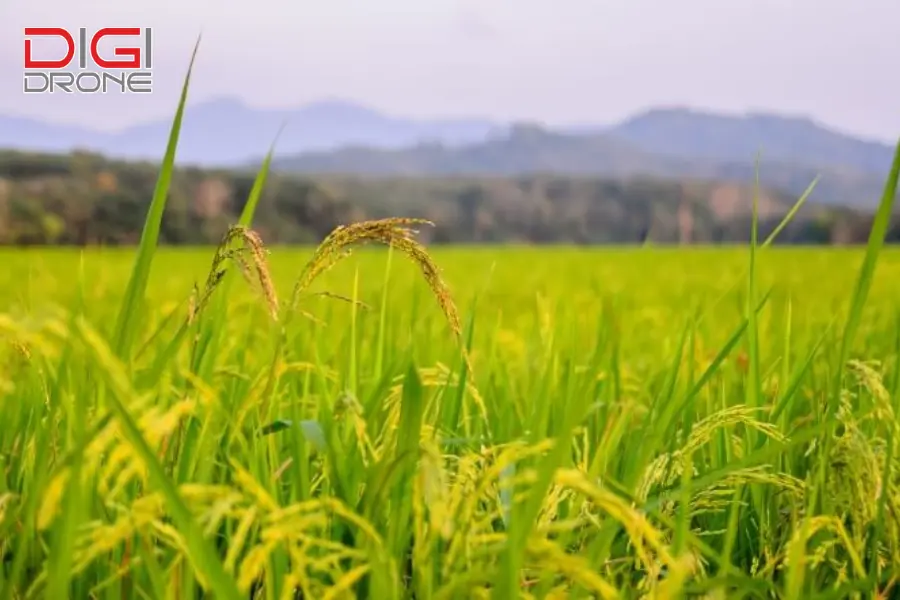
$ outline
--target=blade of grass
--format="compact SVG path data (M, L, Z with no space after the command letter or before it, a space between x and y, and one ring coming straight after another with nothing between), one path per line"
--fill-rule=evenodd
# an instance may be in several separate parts
M814 179L794 204L785 216L776 227L769 235L760 246L760 249L765 248L773 244L778 235L793 219L812 193L821 176L816 176ZM758 187L758 172L756 183ZM757 194L753 196L756 198Z
M191 74L200 42L199 36L196 41L182 88L178 105L170 132L166 150L141 236L135 260L120 308L113 336L113 348L119 358L127 358L136 333L153 258L157 248L163 215L171 182L179 136L190 83Z
M900 139L898 140L891 169L885 184L883 192L869 235L865 256L859 272L841 342L838 369L835 384L835 393L840 389L843 379L843 366L847 359L861 319L863 309L869 294L879 255L883 247L889 226L900 179ZM832 395L832 410L836 409L836 395Z

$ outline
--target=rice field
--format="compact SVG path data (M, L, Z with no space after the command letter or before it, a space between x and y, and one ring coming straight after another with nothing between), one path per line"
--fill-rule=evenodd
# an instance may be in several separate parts
M357 598L885 598L895 595L900 563L900 465L896 427L900 401L900 251L881 248L900 173L900 149L866 249L780 249L758 239L747 248L635 249L509 248L423 249L402 218L340 228L317 249L268 248L252 231L253 210L266 180L264 168L238 224L217 249L157 249L157 241L184 103L183 95L139 247L127 250L3 250L0 291L0 598L320 599Z
M863 249L769 249L758 252L756 347L747 330L746 249L437 249L431 253L458 308L462 345L417 265L395 250L360 250L324 274L302 295L292 320L283 311L312 249L274 248L265 258L280 312L275 319L251 263L249 282L232 270L173 349L191 310L192 287L202 288L216 249L160 250L155 259L127 361L114 351L116 318L134 251L8 250L3 253L3 427L0 431L3 580L9 597L183 598L209 587L213 576L240 597L280 597L465 598L495 594L511 550L518 550L514 592L535 597L672 597L685 595L783 597L889 589L897 564L900 520L893 435L900 385L897 375L900 307L900 252L884 250L836 393L841 335ZM169 493L186 511L179 523Z

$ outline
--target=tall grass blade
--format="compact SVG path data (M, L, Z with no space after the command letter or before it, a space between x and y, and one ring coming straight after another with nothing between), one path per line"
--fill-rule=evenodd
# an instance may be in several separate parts
M879 256L884 245L886 235L889 227L900 178L900 140L898 140L892 164L870 232L864 259L859 272L841 341L838 368L835 386L835 392L840 389L843 379L844 365L847 359L861 320L864 306L868 297ZM832 410L836 409L836 396L832 395Z
M195 44L183 85L178 105L170 132L166 150L160 169L154 194L144 224L135 260L118 315L113 337L113 347L117 355L122 358L127 358L136 332L136 328L143 306L143 302L151 267L158 243L161 225L173 172L179 136L190 83L191 74L200 42L199 36Z

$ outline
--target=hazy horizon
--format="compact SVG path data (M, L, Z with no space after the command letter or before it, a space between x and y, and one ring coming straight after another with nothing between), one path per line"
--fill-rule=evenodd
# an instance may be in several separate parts
M866 0L853 6L833 0L781 2L760 0L752 5L723 4L708 0L686 0L674 7L659 0L637 0L605 6L591 0L470 2L431 0L427 6L408 0L385 0L376 7L357 0L339 0L302 6L283 0L259 0L251 4L216 5L210 0L162 0L150 6L124 5L105 0L77 6L57 0L47 0L39 5L4 4L0 15L0 113L108 130L171 116L194 42L202 34L189 105L230 96L257 108L290 108L325 100L349 101L387 114L411 118L481 118L505 122L528 121L554 126L610 124L649 108L677 106L728 114L765 112L808 117L836 131L892 143L900 132L900 78L885 76L897 70L900 42L892 24L900 21L900 5L888 0ZM154 77L156 88L152 96L26 96L21 92L22 30L25 26L103 27L125 26L155 27Z
M188 99L186 110L213 102L222 101L227 102L236 101L249 108L266 111L285 111L296 110L324 104L345 104L375 111L385 117L408 118L420 120L475 120L496 121L499 125L534 124L552 129L557 128L587 126L613 126L627 119L651 110L684 110L713 115L739 117L757 114L775 115L787 118L810 118L821 127L865 141L872 141L893 146L898 136L874 136L840 127L817 118L812 113L789 112L770 109L721 110L699 105L675 104L648 105L623 114L620 118L609 121L562 121L554 122L531 119L507 119L476 114L434 114L422 116L411 116L351 98L331 97L325 96L297 104L280 106L254 103L239 97L222 95L195 100ZM133 127L170 119L173 110L152 116L139 117L133 121L110 127L101 125L86 124L81 120L73 120L62 117L55 118L32 114L26 111L8 111L0 113L4 116L31 119L54 125L77 125L106 133L115 133Z

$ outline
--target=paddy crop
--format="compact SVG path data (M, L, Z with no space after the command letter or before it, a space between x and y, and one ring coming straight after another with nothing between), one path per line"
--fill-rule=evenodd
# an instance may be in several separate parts
M156 249L177 140L184 96L139 248L127 250L5 250L0 273L0 593L3 598L393 598L836 597L888 597L900 566L900 469L896 430L900 399L900 253L881 247L897 184L900 150L866 249L779 249L755 238L750 248L640 249L509 248L423 249L409 229L428 225L402 220L347 225L315 249L268 248L252 229L253 210L266 181L264 168L240 220L218 249Z

